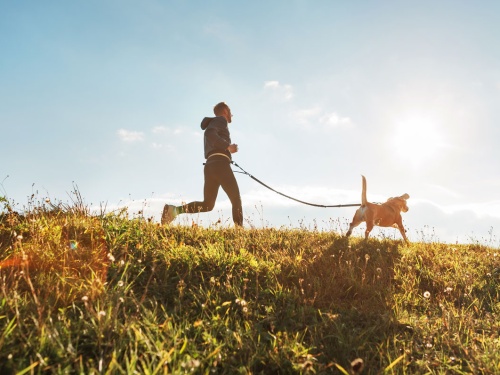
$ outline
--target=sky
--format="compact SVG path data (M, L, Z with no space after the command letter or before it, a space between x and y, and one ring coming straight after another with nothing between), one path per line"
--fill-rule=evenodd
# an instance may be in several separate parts
M307 202L324 205L361 203L361 174L368 180L368 200L376 203L407 192L409 211L402 216L410 241L500 245L500 125L500 2L491 0L377 1L284 0L243 2L231 1L162 0L0 1L0 196L5 196L22 212L37 202L75 202L78 193L91 210L113 212L126 206L131 217L143 216L159 221L163 205L203 199L203 134L200 123L220 100L229 103L234 116L230 128L232 141L240 147L232 159L246 171L279 192ZM237 176L242 198L246 229L267 227L346 232L356 207L320 208L301 204L273 192L241 172ZM232 226L230 203L221 189L213 212L178 216L173 225ZM373 237L401 238L396 228L374 229ZM364 236L364 224L355 229L353 236Z

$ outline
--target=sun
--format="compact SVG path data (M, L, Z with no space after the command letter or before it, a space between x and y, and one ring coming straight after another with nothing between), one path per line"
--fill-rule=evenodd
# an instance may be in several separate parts
M439 124L436 120L422 116L411 116L402 119L395 122L395 128L391 137L391 143L396 155L402 160L411 164L415 167L421 166L423 164L431 161L436 155L438 151L443 145L443 139L440 132L440 128Z

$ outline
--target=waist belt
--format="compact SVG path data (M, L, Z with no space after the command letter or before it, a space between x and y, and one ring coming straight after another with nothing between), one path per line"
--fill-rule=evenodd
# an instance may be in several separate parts
M210 155L207 159L207 160L213 156L216 156L217 155L226 157L230 162L231 160L231 158L225 154L223 153L214 153Z

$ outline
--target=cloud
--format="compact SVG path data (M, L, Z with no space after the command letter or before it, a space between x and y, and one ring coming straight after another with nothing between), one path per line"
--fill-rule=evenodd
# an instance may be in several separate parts
M145 138L143 132L131 131L124 129L119 129L117 133L119 137L122 141L128 142L132 142L141 141Z
M278 81L266 81L264 84L264 90L272 92L274 100L275 99L284 101L288 101L292 99L294 95L292 86L288 84L282 84Z
M299 110L295 111L292 115L295 122L304 128L308 129L312 128L317 129L319 125L323 130L327 130L335 128L341 126L348 126L352 125L352 120L348 117L341 116L334 112L328 112L324 111L321 107L317 106L312 108Z
M348 117L342 117L336 113L332 112L333 113L326 113L320 117L319 122L328 128L332 128L344 125L350 125L352 120Z

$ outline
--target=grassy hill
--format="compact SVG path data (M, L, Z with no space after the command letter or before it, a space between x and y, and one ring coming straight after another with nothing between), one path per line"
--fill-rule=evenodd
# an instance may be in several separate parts
M500 250L475 244L454 246L437 243L413 243L407 246L401 241L352 238L348 240L335 233L298 230L210 228L180 226L162 227L143 218L128 219L125 211L91 216L83 205L66 206L43 203L31 208L23 215L15 214L4 199L4 212L0 217L0 374L133 374L195 373L200 374L349 374L353 373L374 374L500 374Z

